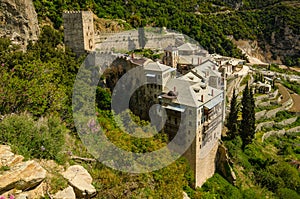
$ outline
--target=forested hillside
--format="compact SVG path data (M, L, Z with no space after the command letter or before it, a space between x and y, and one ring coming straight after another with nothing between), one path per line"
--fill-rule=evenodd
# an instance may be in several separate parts
M58 0L50 1L43 1L33 0L40 19L48 18L54 23L54 27L59 28L62 24L62 18L61 14L63 10L83 10L90 9L100 17L109 18L117 18L124 19L134 27L137 27L149 25L158 27L165 26L170 29L176 30L196 39L200 44L212 53L216 52L223 55L238 57L243 57L242 53L234 46L227 36L232 35L236 40L241 39L245 39L258 40L261 48L271 55L271 59L275 59L279 56L283 62L288 65L300 65L300 47L299 40L300 20L299 1L266 0L268 1L257 0L229 0L225 1L217 0L207 0L171 1L167 0L161 1L146 1L142 0L134 1L125 1L121 0L113 1L100 0L70 1L69 0L63 1Z
M217 173L200 188L194 190L191 170L185 159L181 158L167 167L156 171L143 174L130 174L114 170L98 162L72 160L71 155L86 158L92 158L78 137L72 119L72 92L74 80L84 57L77 57L67 48L63 48L62 10L82 10L91 9L100 17L115 19L120 18L125 20L133 27L149 25L156 26L164 26L184 33L196 39L211 52L217 52L224 55L239 57L243 56L226 36L231 35L236 39L258 39L262 46L274 51L274 56L279 56L275 41L279 40L287 27L292 31L291 40L299 38L299 1L284 2L279 0L246 0L240 1L230 0L198 1L194 0L184 1L148 1L144 0L134 1L126 0L122 1L88 0L84 1L74 0L46 0L40 1L34 0L41 26L41 33L37 42L28 44L26 53L22 51L8 39L0 38L0 133L0 143L11 146L14 152L22 155L27 159L54 160L55 164L65 167L75 164L82 164L93 177L93 185L96 189L99 198L181 198L183 189L192 198L285 198L298 199L300 193L299 158L299 133L281 137L272 137L262 142L261 135L271 129L264 129L258 133L252 143L242 150L242 142L240 137L227 138L224 142L233 161L233 168L237 175L237 181L235 187ZM122 132L114 120L112 114L109 110L110 104L110 91L98 87L97 92L97 119L113 143L129 151L142 152L154 150L165 145L168 140L166 135L160 134L152 138L141 141L134 139ZM49 196L67 187L67 182L61 175L55 172L45 180L49 183ZM287 51L290 55L285 57L285 62L290 65L299 65L299 47L295 46L297 42L291 42L294 46L294 51ZM273 119L277 121L296 116L286 112L281 112ZM300 122L298 118L290 127L299 126ZM0 166L0 174L9 168ZM146 122L135 118L140 123ZM53 23L53 27L45 25Z

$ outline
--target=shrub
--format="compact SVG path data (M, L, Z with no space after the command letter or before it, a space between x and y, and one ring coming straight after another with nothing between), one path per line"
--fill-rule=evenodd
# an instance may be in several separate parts
M54 116L47 118L41 118L37 121L34 120L32 116L27 113L25 113L18 115L10 115L4 118L2 122L0 122L0 142L11 145L15 152L22 155L26 158L33 158L56 159L64 144L64 134L66 129L60 122L59 118Z
M300 199L300 196L293 190L286 188L280 188L277 192L278 195L280 199Z

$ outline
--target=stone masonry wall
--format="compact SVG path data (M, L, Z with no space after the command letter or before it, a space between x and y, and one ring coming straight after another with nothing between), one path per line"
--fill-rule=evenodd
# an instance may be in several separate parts
M85 53L87 51L92 51L95 49L94 32L93 17L93 13L88 11L68 11L63 13L64 26L65 44L67 46L70 48L78 55Z

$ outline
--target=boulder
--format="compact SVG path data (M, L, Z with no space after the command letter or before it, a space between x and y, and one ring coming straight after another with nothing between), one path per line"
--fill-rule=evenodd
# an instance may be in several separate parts
M15 154L11 152L11 147L6 145L0 145L0 167L6 166L9 167L18 163L22 162L24 158L23 156L19 155L15 155Z
M56 193L53 197L55 199L76 199L76 196L74 190L70 185L69 187L68 187L65 189Z
M9 168L9 170L3 172L0 176L0 194L1 194L14 188L20 190L26 190L31 189L37 186L45 179L46 175L46 170L39 165L36 161L32 160L30 160L30 161L18 163Z
M91 184L93 179L86 169L83 167L79 165L72 165L74 166L70 166L63 174L64 178L66 178L71 186L73 187L77 198L92 197L96 195L96 191L95 187Z

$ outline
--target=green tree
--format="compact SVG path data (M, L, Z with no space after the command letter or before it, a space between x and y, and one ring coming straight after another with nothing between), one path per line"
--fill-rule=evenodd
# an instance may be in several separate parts
M254 111L255 105L253 95L251 88L249 88L248 83L247 84L243 92L242 105L242 119L240 127L240 131L241 137L243 142L242 147L244 149L246 145L250 144L251 143L253 138L254 138L255 132L255 109Z
M226 126L227 126L228 130L227 136L229 139L233 139L237 136L238 132L238 120L237 122L238 116L238 110L239 108L237 102L237 94L236 96L235 91L234 89L231 101L229 117L228 118Z

